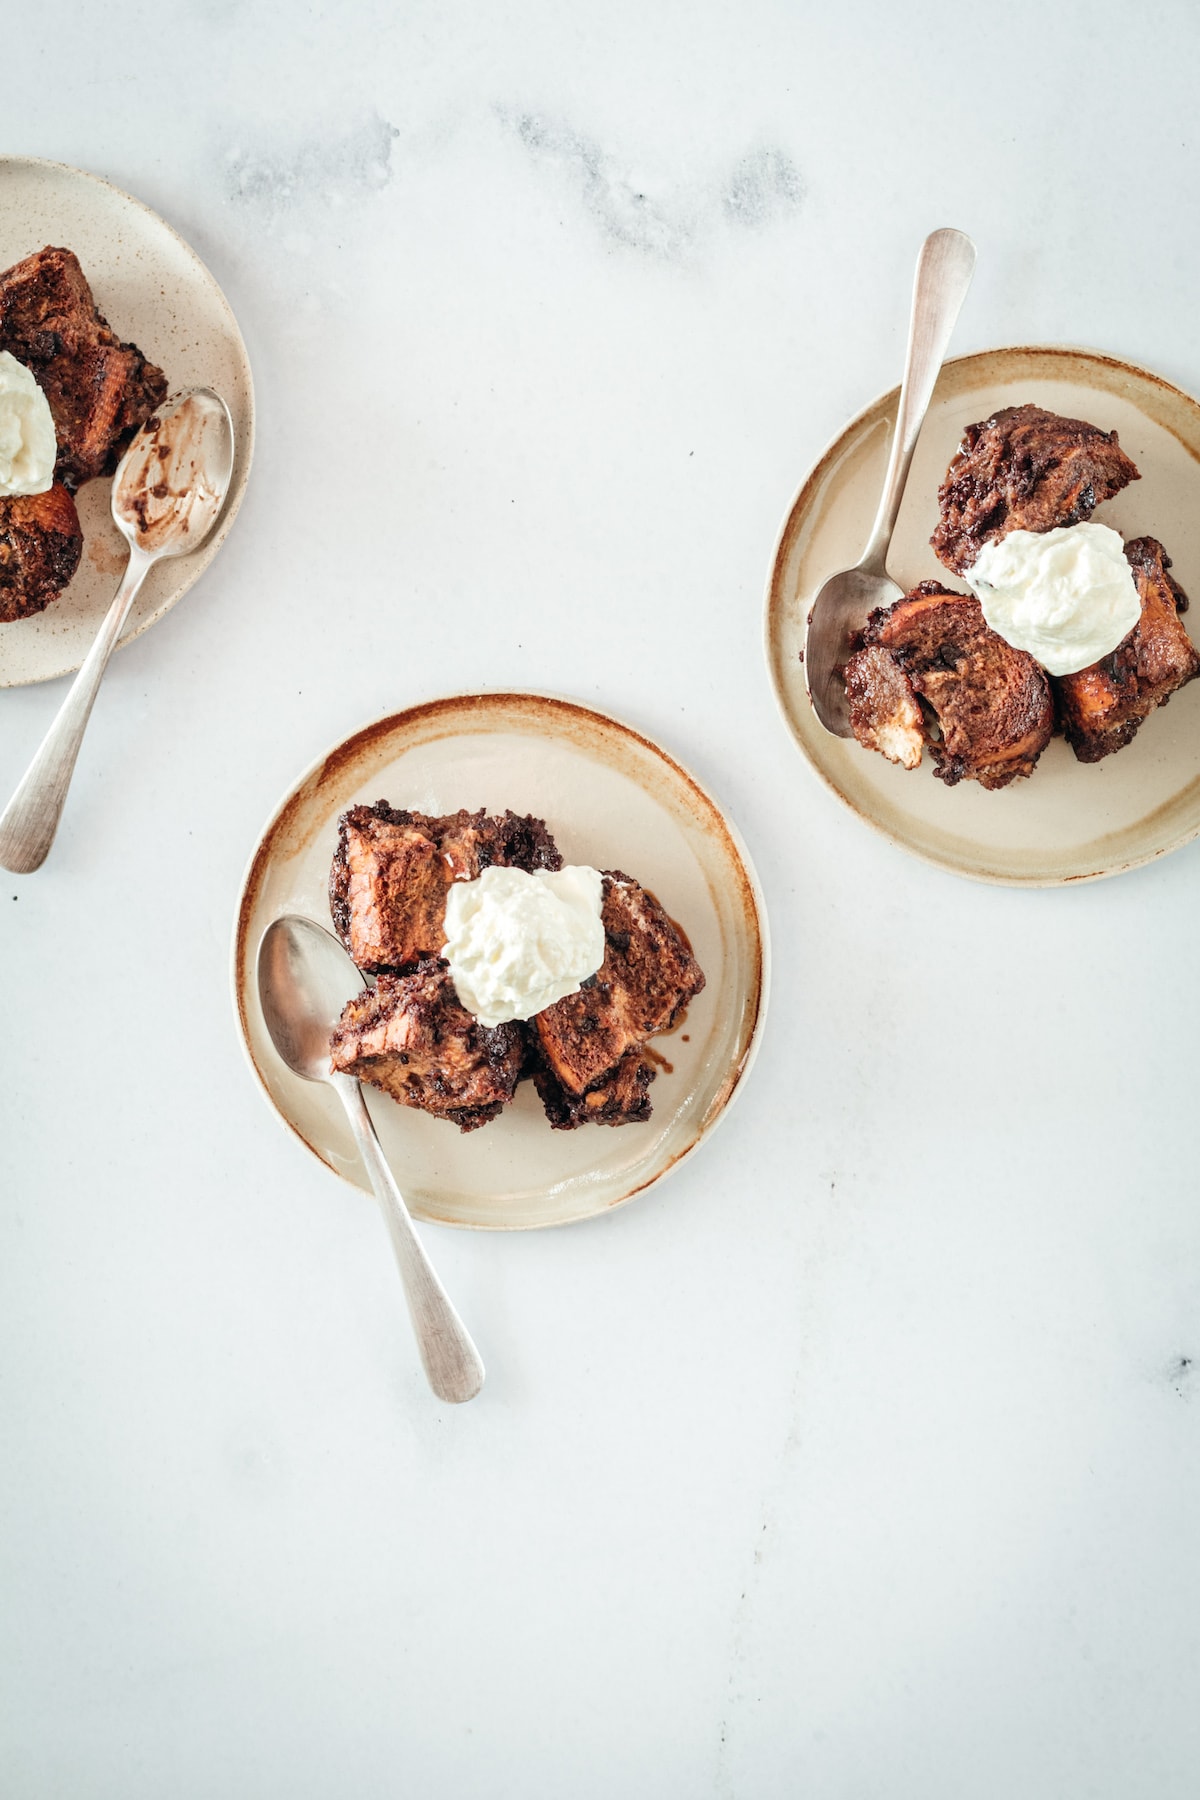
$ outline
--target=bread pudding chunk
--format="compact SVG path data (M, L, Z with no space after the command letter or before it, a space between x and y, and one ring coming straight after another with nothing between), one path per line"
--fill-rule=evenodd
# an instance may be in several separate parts
M512 1098L524 1062L525 1042L520 1026L483 1027L460 1003L444 963L429 958L406 976L381 975L373 989L365 989L348 1003L331 1038L331 1067L374 1085L401 1103L455 1122L465 1133L493 1120Z
M72 496L60 482L49 489L36 495L0 497L0 622L10 622L36 614L57 598L73 578L82 556L83 533Z
M686 1006L705 987L704 975L681 934L655 898L620 870L604 872L602 911L606 950L600 969L580 989L537 1014L532 1022L541 1060L567 1095L579 1097L609 1081L630 1051L639 1050L653 1034L671 1029ZM583 1123L587 1108L573 1123ZM634 1075L625 1070L626 1087Z
M445 902L452 883L476 878L486 867L513 866L528 871L561 869L563 859L543 821L507 811L502 817L463 810L450 815L434 816L393 808L382 800L374 806L359 805L342 814L329 885L334 926L355 963L367 973L402 970L423 958L440 956L445 940Z
M1087 521L1096 507L1139 478L1137 467L1120 448L1116 432L1107 433L1084 421L1064 417L1028 404L999 411L986 421L969 426L938 493L941 517L930 543L942 564L961 575L971 568L983 545L1018 529L1039 533Z
M1170 575L1171 561L1158 541L1148 535L1125 544L1125 555L1133 571L1141 608L1140 620L1115 651L1080 671L1057 678L1055 686L1063 732L1080 762L1095 762L1129 745L1145 718L1200 672L1200 658L1179 615L1188 605L1187 596Z
M875 643L860 649L849 661L844 672L853 734L865 748L877 750L891 761L911 770L920 764L926 740L924 719L915 690L894 655Z
M559 1130L572 1130L589 1123L613 1126L644 1122L650 1118L652 1109L648 1091L656 1072L637 1049L629 1050L615 1068L581 1094L570 1093L540 1060L534 1067L533 1079L551 1128Z
M935 774L948 785L973 779L986 789L997 789L1031 773L1053 732L1054 714L1048 679L1033 657L1009 645L987 626L977 600L927 580L891 607L873 611L845 671L853 731L860 742L900 762L913 755L915 731L909 700L915 697L929 713L923 734L935 760Z
M0 346L29 368L49 402L58 441L57 478L72 489L115 468L123 448L165 398L168 384L162 371L148 362L135 345L120 342L98 309L77 257L68 249L47 247L0 274Z

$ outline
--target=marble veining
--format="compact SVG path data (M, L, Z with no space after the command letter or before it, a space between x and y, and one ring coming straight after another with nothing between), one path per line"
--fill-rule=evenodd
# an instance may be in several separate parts
M801 206L806 191L799 169L783 149L765 147L749 150L707 180L639 174L627 156L608 149L558 116L500 106L497 110L502 122L517 136L538 168L557 171L567 191L573 191L594 225L610 243L669 263L687 261L724 223L736 230L757 230L787 218Z

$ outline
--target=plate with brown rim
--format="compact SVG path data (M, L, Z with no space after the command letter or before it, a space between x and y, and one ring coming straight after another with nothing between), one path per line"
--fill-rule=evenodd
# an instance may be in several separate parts
M1079 763L1061 738L1053 739L1030 778L991 793L968 781L950 789L933 777L929 758L913 772L821 729L807 699L800 656L808 607L827 575L855 563L869 534L882 483L899 391L893 388L859 413L835 438L802 483L784 521L773 559L766 600L766 654L779 706L800 749L825 784L864 821L907 850L948 870L981 880L1019 886L1048 886L1118 874L1177 848L1200 835L1200 680L1185 688L1152 715L1129 747L1091 766ZM1018 347L979 352L944 364L915 455L892 546L890 572L906 591L923 578L946 576L928 544L937 519L937 489L966 426L1006 406L1029 401L1115 431L1142 475L1094 515L1129 538L1149 534L1162 540L1181 586L1200 600L1200 402L1145 369L1095 351L1065 347Z
M552 1131L529 1081L497 1121L469 1134L363 1087L385 1153L415 1216L461 1226L512 1229L562 1224L604 1213L647 1189L696 1151L727 1111L755 1058L765 1013L769 954L765 908L756 874L738 831L698 781L664 749L627 724L570 700L528 693L466 694L418 705L370 724L326 753L297 781L268 821L246 871L235 926L232 979L239 1029L253 1071L275 1113L323 1163L363 1191L369 1191L336 1094L292 1075L273 1050L259 1007L254 963L261 934L276 916L296 911L329 926L328 880L340 812L355 803L381 800L434 815L464 807L533 814L546 820L566 861L621 868L650 889L686 932L708 981L673 1032L650 1045L658 1063L650 1121L621 1127L585 1126L573 1132Z
M229 405L235 429L235 459L228 499L214 530L194 554L161 562L151 571L133 606L122 644L155 624L191 587L215 557L239 510L249 473L254 440L254 397L248 356L234 316L214 277L184 240L148 207L98 176L60 163L25 157L0 157L0 271L49 244L69 248L77 255L100 310L120 339L133 342L165 372L172 395L203 385L216 390ZM0 688L40 682L77 670L89 650L126 565L129 550L110 518L110 478L86 482L75 497L85 540L79 569L67 589L40 614L0 625Z

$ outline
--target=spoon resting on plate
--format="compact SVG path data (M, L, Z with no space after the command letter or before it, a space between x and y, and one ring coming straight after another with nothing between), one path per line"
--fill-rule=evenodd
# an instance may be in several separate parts
M804 654L805 681L812 706L821 725L833 735L852 737L842 670L851 651L851 638L874 608L894 604L904 592L887 574L886 561L913 454L957 317L970 284L976 260L975 244L963 232L948 228L935 231L923 243L916 267L906 362L884 488L869 541L857 565L827 578L809 612Z
M479 1392L485 1379L482 1360L432 1267L380 1147L357 1078L331 1068L329 1039L347 1001L362 988L362 976L336 938L313 920L297 915L286 915L272 922L260 942L257 959L258 991L264 1018L276 1051L292 1071L303 1078L328 1084L342 1101L361 1156L390 1233L424 1367L434 1394L449 1402L467 1402Z
M88 720L104 673L143 580L157 561L195 551L209 534L223 506L232 473L234 442L232 420L223 399L209 389L197 389L150 420L131 442L113 477L111 504L113 520L130 546L126 572L95 640L39 750L0 819L0 865L16 873L30 873L42 865L53 843Z

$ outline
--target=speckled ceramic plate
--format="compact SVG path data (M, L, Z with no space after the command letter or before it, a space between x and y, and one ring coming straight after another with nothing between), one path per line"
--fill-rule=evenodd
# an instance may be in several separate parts
M653 1045L664 1061L651 1090L653 1116L646 1124L552 1132L530 1082L497 1121L469 1134L364 1088L385 1152L415 1215L472 1228L518 1228L561 1224L602 1213L643 1191L696 1149L721 1118L750 1067L759 1040L767 992L767 927L761 893L745 847L715 801L668 753L628 726L570 701L537 695L500 693L457 697L420 705L372 724L329 752L304 775L273 815L249 864L239 907L233 953L233 987L240 1029L254 1071L276 1113L322 1161L356 1186L368 1187L334 1093L294 1076L274 1053L260 1012L255 975L256 948L270 921L296 911L329 925L328 880L339 814L351 804L381 800L434 814L465 808L511 809L545 818L567 862L622 868L652 890L689 936L708 983L676 1030Z
M827 575L855 563L868 537L882 483L899 390L891 390L852 420L824 453L799 490L780 534L767 592L766 652L779 704L800 748L826 784L862 818L904 848L959 874L1010 885L1044 886L1117 874L1176 848L1200 834L1200 681L1183 690L1148 720L1131 746L1096 765L1082 765L1059 738L1049 745L1032 777L992 794L967 781L949 789L933 778L930 758L912 772L823 731L808 703L800 658L808 607ZM923 578L941 576L960 587L939 565L927 543L937 521L937 489L965 426L1009 405L1030 401L1116 431L1142 478L1098 510L1095 517L1129 536L1158 536L1174 561L1174 575L1200 601L1200 403L1146 370L1091 351L1053 347L1000 349L952 360L943 368L911 470L890 557L890 572L906 590Z
M0 270L49 244L70 248L77 254L100 308L119 337L133 342L166 373L172 394L198 386L213 387L229 404L236 432L236 454L229 497L216 529L195 554L163 562L151 571L133 607L122 643L141 633L163 616L202 574L226 537L241 503L251 461L254 431L253 387L247 353L232 312L211 274L184 241L154 212L100 178L65 165L28 158L0 157ZM85 539L80 567L68 589L41 614L0 626L0 687L44 681L78 669L110 604L127 559L127 548L109 517L110 480L100 478L84 485L76 499Z

